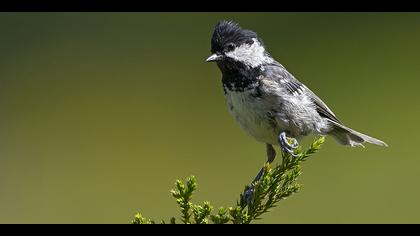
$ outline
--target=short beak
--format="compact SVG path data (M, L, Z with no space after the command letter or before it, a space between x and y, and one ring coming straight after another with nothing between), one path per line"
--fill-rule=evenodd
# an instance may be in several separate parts
M206 59L206 62L214 62L219 60L223 57L222 56L217 54L214 54L212 55Z

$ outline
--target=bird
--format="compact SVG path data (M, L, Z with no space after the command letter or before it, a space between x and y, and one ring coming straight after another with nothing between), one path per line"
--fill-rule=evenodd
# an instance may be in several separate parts
M242 28L239 24L233 21L223 20L216 23L211 39L211 56L207 57L206 62L215 62L221 72L224 96L230 113L239 124L243 130L259 142L266 145L267 163L272 163L276 156L275 146L280 146L281 151L296 157L295 150L299 146L299 142L302 138L311 134L325 136L330 135L340 144L352 147L363 146L364 142L382 146L388 146L385 142L354 130L344 125L324 102L304 84L296 79L285 67L273 58L267 50L261 38L254 31ZM262 174L262 169L255 178L253 182L258 181Z

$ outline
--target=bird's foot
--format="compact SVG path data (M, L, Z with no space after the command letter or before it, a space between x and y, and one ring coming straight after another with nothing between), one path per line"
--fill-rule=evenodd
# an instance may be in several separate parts
M247 188L244 193L243 198L247 204L248 205L250 205L252 203L254 191L255 191L255 185L259 180L260 182L261 177L262 177L265 170L265 168L263 167L256 176L252 182Z
M255 191L255 187L253 183L251 185L247 187L247 189L244 194L243 196L243 200L245 201L248 206L251 205L253 198L253 196Z
M284 152L288 153L294 157L297 157L298 155L294 153L294 150L297 149L299 144L298 143L296 139L291 139L293 140L292 143L289 143L288 139L285 132L281 132L279 136L279 143L282 150Z
M255 189L255 185L262 177L264 173L265 170L266 172L266 167L264 166L259 172L256 176L252 182L247 188L245 192L243 197L245 201L248 205L251 204L253 197L253 196ZM274 160L276 156L276 152L272 145L270 144L266 144L267 161L266 164L271 164Z

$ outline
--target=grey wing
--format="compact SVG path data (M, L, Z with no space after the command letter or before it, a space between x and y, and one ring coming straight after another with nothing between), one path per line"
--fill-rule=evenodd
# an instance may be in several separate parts
M304 85L303 85L310 96L313 102L315 103L317 111L321 116L327 118L340 124L342 123L331 110L319 97L308 88Z
M291 74L280 64L276 65L270 66L266 76L267 77L274 80L278 83L282 84L291 95L298 96L305 94L309 96L315 105L316 109L320 116L324 117L341 124L342 123L325 103L313 92L307 87L299 81Z

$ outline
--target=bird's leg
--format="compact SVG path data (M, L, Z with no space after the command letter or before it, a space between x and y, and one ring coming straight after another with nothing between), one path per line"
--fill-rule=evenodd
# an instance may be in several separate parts
M276 156L276 152L274 148L271 144L266 144L267 161L270 165L273 162Z
M272 145L268 144L266 144L266 147L267 159L266 163L271 164L274 160L276 156L276 154L275 150ZM254 179L252 183L259 181L264 171L264 167L263 167Z
M279 141L280 146L283 152L286 152L295 157L298 155L294 154L294 148L295 150L298 146L298 143L296 139L293 139L293 143L291 144L289 144L288 139L285 132L281 132L278 139Z
M252 182L251 184L246 191L244 197L248 204L252 201L252 197L254 192L254 187L255 183L259 181L261 178L264 172L265 168L263 166L259 172ZM266 147L267 159L266 163L271 164L274 160L276 156L276 154L275 150L271 144L266 144Z

